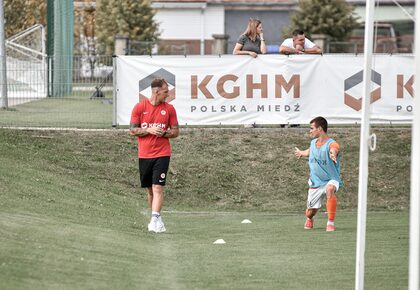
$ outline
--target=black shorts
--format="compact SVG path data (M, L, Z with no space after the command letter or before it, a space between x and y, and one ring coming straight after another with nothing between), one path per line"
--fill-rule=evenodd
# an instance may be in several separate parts
M168 155L163 157L153 158L139 158L139 165L140 179L141 187L144 188L150 187L154 184L160 185L164 186L166 182L166 179L169 166L170 158Z

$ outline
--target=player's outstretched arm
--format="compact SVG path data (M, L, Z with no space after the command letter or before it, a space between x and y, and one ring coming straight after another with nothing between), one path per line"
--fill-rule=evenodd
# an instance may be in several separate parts
M309 153L310 149L309 148L305 150L301 150L297 147L295 147L295 153L294 153L295 155L298 159L302 157L309 157Z

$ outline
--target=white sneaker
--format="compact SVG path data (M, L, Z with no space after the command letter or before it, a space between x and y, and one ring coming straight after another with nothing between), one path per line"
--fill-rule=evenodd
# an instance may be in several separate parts
M155 231L157 233L162 233L166 231L166 229L163 222L161 217L159 216L156 222Z
M156 232L157 224L157 219L155 218L156 219L152 219L148 225L148 231L151 232Z

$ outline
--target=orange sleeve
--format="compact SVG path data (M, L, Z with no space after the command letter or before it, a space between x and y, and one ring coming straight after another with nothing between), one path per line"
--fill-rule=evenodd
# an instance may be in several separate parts
M330 149L332 149L332 148L337 150L337 154L338 153L340 149L340 145L336 142L332 142L330 145Z

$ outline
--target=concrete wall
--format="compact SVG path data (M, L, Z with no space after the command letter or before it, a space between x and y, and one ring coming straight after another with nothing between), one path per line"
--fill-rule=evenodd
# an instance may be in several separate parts
M224 33L224 11L223 6L206 6L203 10L199 8L159 8L155 16L156 21L160 24L161 38L164 39L201 39L203 34L204 39L212 39L212 34L220 34Z
M200 41L203 37L205 44L205 54L210 54L212 50L208 47L213 40L212 34L226 34L229 36L227 53L231 53L238 38L246 28L249 18L258 18L263 22L264 34L267 45L278 45L283 41L282 32L283 27L287 26L289 22L289 10L239 9L227 9L223 6L197 6L189 6L185 4L172 4L168 6L155 7L157 11L155 18L160 25L161 34L160 38L166 42L170 51L171 42L178 47L184 43L188 46L188 54L197 53L197 40Z

